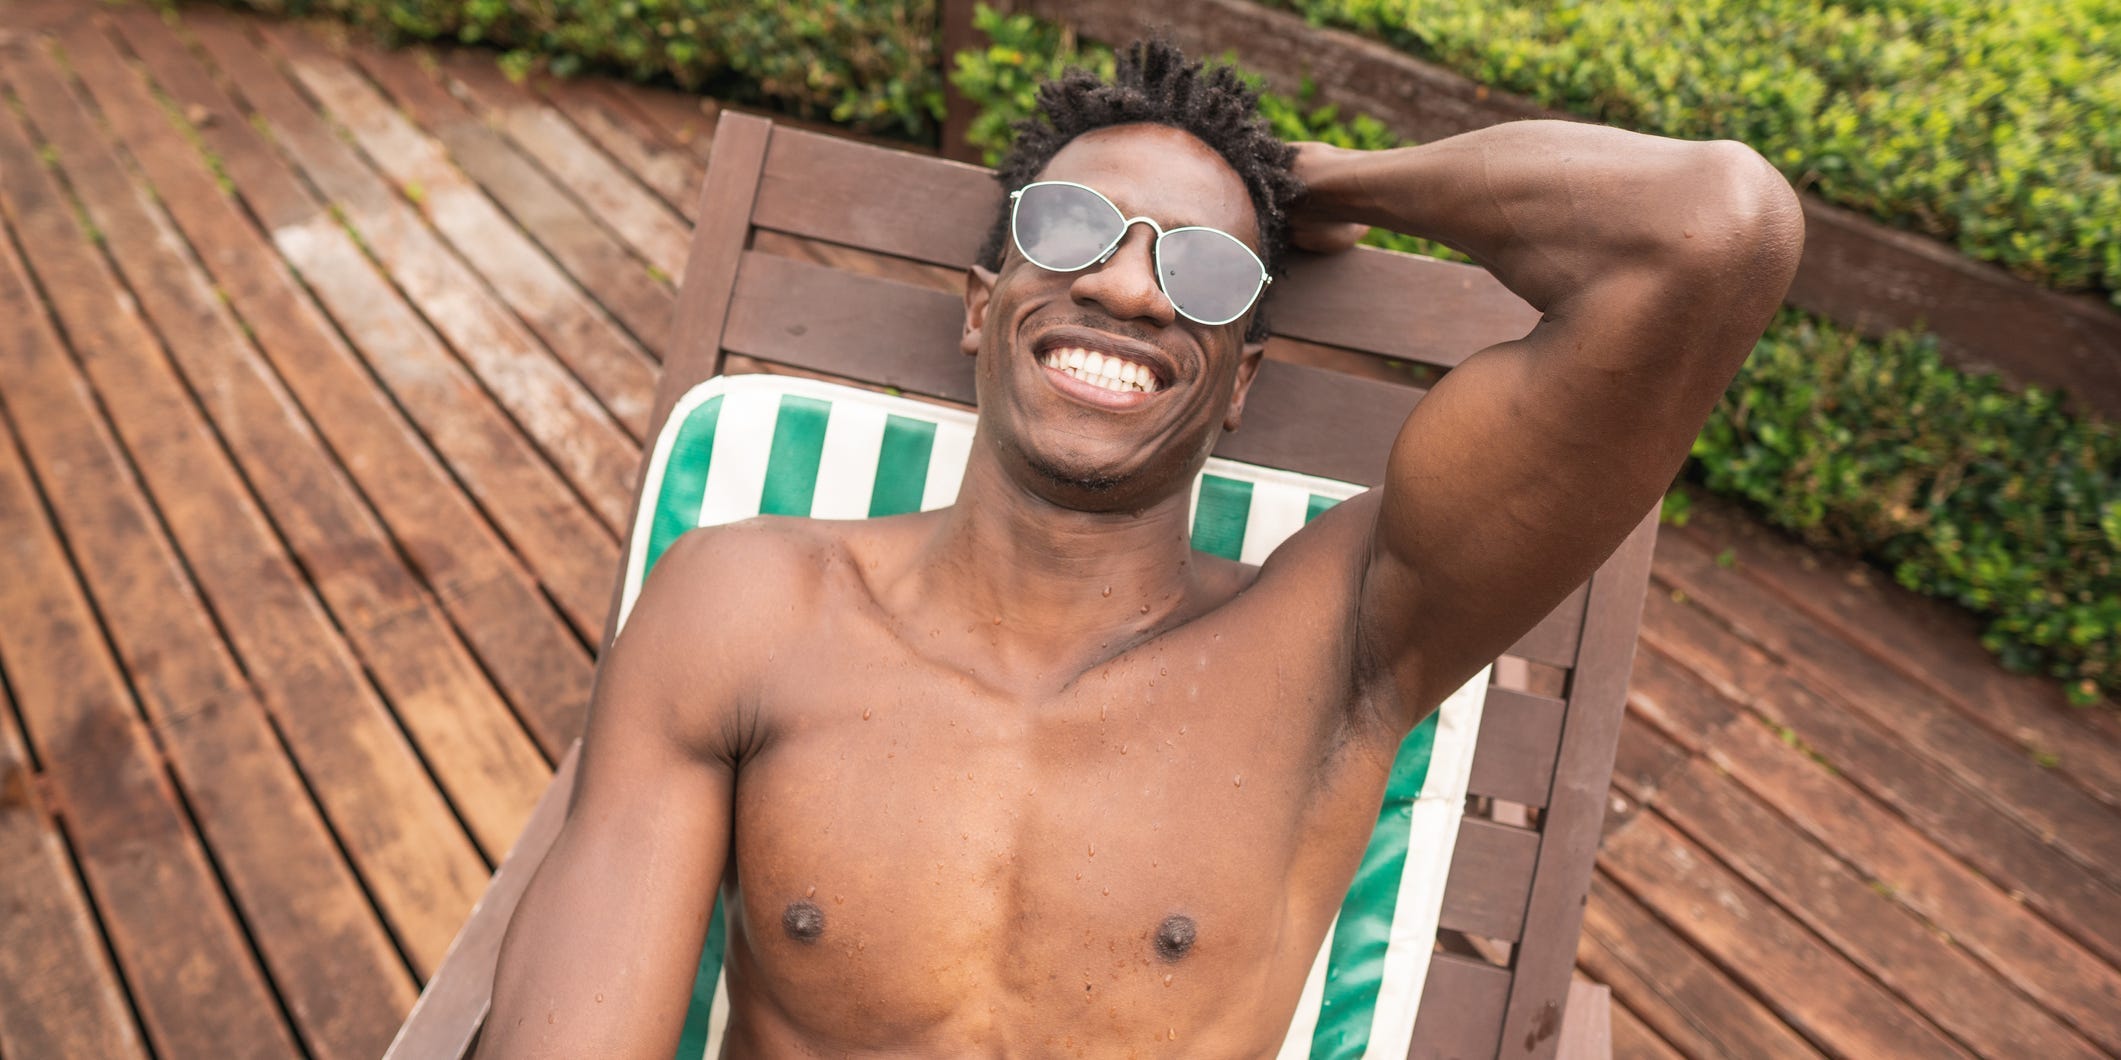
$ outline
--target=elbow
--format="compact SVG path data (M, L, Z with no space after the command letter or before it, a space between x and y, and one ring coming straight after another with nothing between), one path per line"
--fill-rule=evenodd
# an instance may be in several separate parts
M1712 245L1721 261L1715 264L1741 273L1755 283L1773 285L1778 301L1794 276L1803 249L1805 224L1803 207L1796 192L1779 171L1753 148L1736 140L1719 140L1700 144L1706 178L1699 185L1709 193L1702 208L1709 213L1717 230L1728 235Z

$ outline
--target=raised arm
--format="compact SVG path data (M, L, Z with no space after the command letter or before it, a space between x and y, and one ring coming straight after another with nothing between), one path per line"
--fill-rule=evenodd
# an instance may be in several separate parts
M713 664L727 631L708 628L698 589L718 563L696 533L681 539L661 558L628 624L600 667L570 814L519 904L500 951L492 1008L481 1037L481 1057L669 1057L676 1047L729 843L735 750L741 746L742 672Z
M1395 442L1378 506L1359 616L1366 640L1396 679L1409 725L1585 580L1666 490L1708 414L1781 302L1803 246L1801 210L1785 180L1751 149L1734 142L1685 142L1573 122L1531 121L1506 124L1412 148L1367 153L1303 144L1296 170L1310 188L1297 216L1302 225L1357 221L1438 240L1468 253L1544 315L1529 336L1480 351L1445 376L1416 408Z

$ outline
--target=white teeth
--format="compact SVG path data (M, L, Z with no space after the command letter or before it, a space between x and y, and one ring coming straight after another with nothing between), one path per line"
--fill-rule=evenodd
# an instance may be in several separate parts
M1051 350L1040 359L1043 365L1082 381L1112 391L1124 393L1141 392L1152 393L1160 389L1154 373L1147 367L1077 347Z

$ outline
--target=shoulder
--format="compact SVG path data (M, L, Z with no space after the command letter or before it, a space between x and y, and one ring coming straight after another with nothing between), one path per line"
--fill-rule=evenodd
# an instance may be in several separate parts
M686 532L660 555L601 666L598 699L600 704L621 687L636 704L659 703L671 713L672 735L733 755L742 748L731 746L732 720L754 714L765 664L789 643L801 641L821 613L833 570L847 566L847 549L835 533L807 520L764 518Z

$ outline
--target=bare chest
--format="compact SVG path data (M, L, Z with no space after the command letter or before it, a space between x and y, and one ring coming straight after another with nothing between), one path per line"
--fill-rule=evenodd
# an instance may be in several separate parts
M1031 702L998 695L973 674L955 673L881 640L814 652L773 684L768 739L740 768L736 792L732 971L763 993L799 1002L826 1026L871 1028L880 1040L983 1038L1049 1025L1069 1033L1132 1040L1226 1017L1237 1000L1288 1008L1367 836L1389 760L1348 735L1347 675L1330 672L1333 651L1223 635L1209 623L1136 649Z

